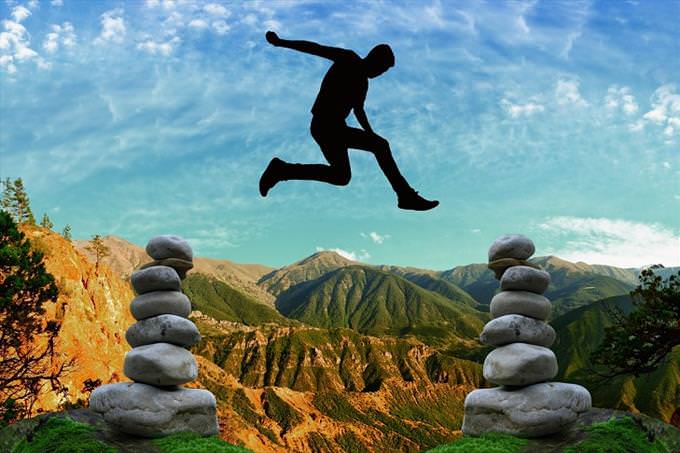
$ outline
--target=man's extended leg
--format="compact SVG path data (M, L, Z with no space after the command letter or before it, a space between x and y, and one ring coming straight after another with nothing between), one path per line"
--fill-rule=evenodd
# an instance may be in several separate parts
M398 197L398 206L403 209L420 210L428 210L437 206L439 202L435 200L431 201L423 198L411 187L401 173L394 159L388 141L358 128L346 127L344 132L345 138L345 143L348 148L359 149L371 152L374 154L379 165Z

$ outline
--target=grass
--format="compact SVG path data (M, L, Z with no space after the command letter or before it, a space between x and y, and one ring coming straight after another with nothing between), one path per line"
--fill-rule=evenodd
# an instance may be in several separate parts
M235 446L223 441L217 437L203 437L195 433L179 433L151 441L162 451L169 453L246 453L252 451L241 447Z
M589 438L575 445L564 450L565 453L603 453L607 452L630 453L669 453L669 450L663 442L657 439L652 442L649 441L646 429L629 417L625 417L620 419L612 419L606 422L595 424L585 429L590 433Z
M267 388L265 391L266 402L263 404L266 415L276 421L283 428L282 435L301 422L302 418L296 410L277 395L273 389Z
M32 438L23 440L10 451L14 453L116 453L115 449L107 446L95 438L93 433L95 429L89 425L76 422L70 418L50 417L46 422L38 426L33 433Z
M527 444L527 441L510 435L495 433L488 433L478 437L465 436L452 443L439 446L427 452L430 453L511 453L518 452L523 446Z

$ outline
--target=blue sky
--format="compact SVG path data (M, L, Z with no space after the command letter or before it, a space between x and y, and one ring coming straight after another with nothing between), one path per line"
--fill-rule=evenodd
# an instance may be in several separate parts
M24 178L37 218L47 211L58 231L68 222L76 238L114 234L143 246L154 234L174 233L188 238L200 255L273 265L287 264L321 249L335 249L363 261L443 269L484 260L491 241L504 233L524 233L535 240L538 255L553 254L575 261L631 266L658 263L680 266L680 2L676 0L642 1L471 1L257 2L4 0L0 8L0 177ZM440 207L425 213L398 210L393 193L370 154L351 150L353 179L347 188L312 182L290 182L277 186L265 200L257 192L257 179L272 156L299 162L322 162L322 156L308 132L311 106L328 63L315 57L269 46L263 36L269 28L284 38L305 39L350 48L364 56L375 43L388 42L396 52L396 67L371 82L365 109L375 130L390 141L396 160L413 186L426 197L440 199Z

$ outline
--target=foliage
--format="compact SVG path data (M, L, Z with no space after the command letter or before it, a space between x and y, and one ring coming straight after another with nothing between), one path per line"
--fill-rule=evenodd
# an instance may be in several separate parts
M35 219L30 208L30 201L27 193L25 190L22 179L18 178L13 181L7 178L2 182L4 187L0 203L0 207L8 213L16 223L24 223L35 224Z
M9 214L0 210L0 422L8 423L31 414L35 402L48 383L53 393L65 394L68 390L61 384L60 379L72 364L71 362L55 365L55 342L61 324L54 320L45 322L43 316L45 312L44 303L57 301L58 291L53 276L45 270L41 253L32 249L31 244L19 230ZM39 345L38 339L45 341L44 347Z
M636 376L652 372L660 366L675 346L680 345L680 273L673 275L665 282L649 268L640 274L640 285L630 293L634 304L634 310L626 315L621 310L612 309L613 324L605 329L604 340L591 357L593 364L602 366L607 370L597 374L607 380L617 376L632 374Z
M44 213L40 223L41 226L48 229L52 229L54 225L47 214L48 213Z
M115 453L116 450L105 445L94 437L94 428L89 425L76 422L72 419L53 416L46 419L44 423L38 426L30 438L25 439L12 449L12 453Z
M438 446L427 453L511 453L518 452L528 442L524 439L521 439L510 435L497 433L488 433L478 437L465 436L454 442L449 444Z
M669 453L668 449L662 441L653 438L652 434L630 417L626 417L619 419L612 419L606 422L595 424L585 428L590 434L586 440L564 450L565 453L593 453L606 452L629 453Z
M265 388L265 395L266 398L263 405L266 415L276 421L282 428L282 435L301 422L303 417L290 405L280 398L272 388Z
M63 237L69 241L71 241L72 238L71 227L68 223L63 229L62 234Z
M110 255L110 251L109 247L105 245L101 236L99 235L93 235L89 243L85 248L89 251L95 255L95 269L97 272L100 261L106 256Z
M161 451L171 453L246 453L252 451L241 447L235 446L219 439L218 437L203 437L195 433L180 433L153 440L152 443L161 449Z

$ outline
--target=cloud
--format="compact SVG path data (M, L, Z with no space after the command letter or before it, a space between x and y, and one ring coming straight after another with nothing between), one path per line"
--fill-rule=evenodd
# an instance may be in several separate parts
M367 234L362 232L361 234L360 232L361 237L367 238L371 239L374 243L378 244L382 244L383 242L391 237L389 234L386 234L382 235L374 231Z
M153 55L159 54L166 57L170 55L177 46L181 43L181 39L176 36L165 42L158 42L148 39L145 41L138 44L137 48L146 52Z
M652 108L642 116L643 119L663 127L665 136L673 136L677 130L680 130L680 94L676 93L676 86L673 84L666 84L656 89L651 98Z
M201 19L192 19L188 24L189 27L197 29L206 29L209 25L205 20Z
M354 261L363 261L369 259L371 255L367 251L363 249L359 252L349 251L339 248L325 248L318 246L316 248L316 252L325 251L332 251L345 258Z
M53 6L58 7L59 7L63 6L63 0L51 0L50 4Z
M126 27L123 15L123 11L120 7L112 10L107 11L101 15L100 24L101 22L101 33L95 40L95 44L102 44L107 42L122 43L126 34Z
M539 229L548 234L548 241L555 243L561 242L564 244L549 252L570 261L582 261L592 264L605 264L623 267L638 267L649 264L661 263L667 266L680 266L680 238L673 230L658 224L637 222L619 219L560 216L551 218L538 225Z
M223 35L227 33L231 28L224 20L217 20L219 21L215 21L211 24L214 31L219 35Z
M14 19L17 23L20 23L31 15L31 12L26 8L23 6L19 5L15 7L14 7L11 14Z
M44 42L43 43L43 47L47 53L55 53L59 48L60 44L66 47L74 47L76 42L76 37L73 25L69 22L65 22L61 25L55 24L51 26L51 32L47 34Z
M528 117L538 112L544 112L544 106L540 104L530 101L525 104L514 104L510 101L505 98L501 100L500 104L509 116L513 118L517 118L523 116Z
M604 100L606 108L610 110L618 110L619 108L627 115L633 114L638 110L638 106L633 95L631 93L631 89L628 87L620 87L617 85L613 85L608 88L608 90Z
M580 84L578 80L570 79L572 80L564 79L559 79L556 85L555 94L558 105L575 105L580 107L587 106L588 104L579 92L579 86Z
M31 60L35 62L39 68L48 68L49 64L34 50L30 46L30 35L24 26L20 23L31 15L31 12L23 6L15 6L12 10L11 14L14 20L2 20L4 31L0 32L0 68L11 75L18 71L17 63Z
M211 15L221 17L229 17L230 13L224 6L216 3L210 3L205 5L203 9L206 12Z

